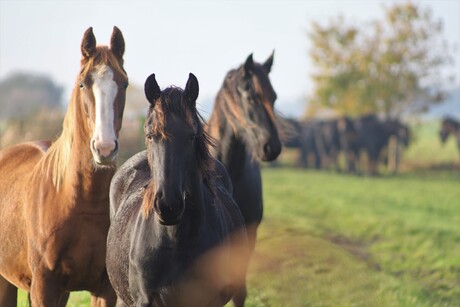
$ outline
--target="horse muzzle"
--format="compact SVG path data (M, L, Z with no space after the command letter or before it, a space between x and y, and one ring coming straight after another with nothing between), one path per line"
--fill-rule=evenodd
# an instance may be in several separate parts
M95 161L98 165L106 165L112 163L116 157L118 153L118 141L114 140L109 142L103 142L95 140L91 140L91 146L90 146L93 157Z
M165 197L165 194L160 191L158 191L155 196L154 201L154 209L158 217L159 221L162 225L168 226L177 225L181 220L185 207L185 198L179 194L172 197Z
M277 139L278 140L273 140L265 143L262 147L262 149L260 155L260 159L263 161L267 162L275 160L279 155L281 152L282 147L281 142Z

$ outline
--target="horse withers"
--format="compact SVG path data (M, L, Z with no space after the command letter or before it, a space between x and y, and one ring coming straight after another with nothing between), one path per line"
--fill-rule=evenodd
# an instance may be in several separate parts
M248 258L248 245L243 219L231 196L232 186L225 169L219 162L211 157L209 150L211 139L204 130L203 123L196 109L196 100L198 96L198 80L191 73L184 90L172 86L161 91L153 74L145 81L145 94L150 104L144 128L147 150L137 154L122 165L113 178L110 195L111 211L111 225L108 237L107 268L110 279L120 300L119 305L138 306L223 306L241 286L244 280Z
M121 128L128 79L123 67L124 41L121 31L114 27L109 46L96 46L96 40L91 27L85 32L81 45L81 66L65 118L61 135L52 143L48 141L28 142L0 150L0 307L16 306L17 287L29 291L32 306L65 306L70 291L85 290L92 292L91 306L115 305L116 296L109 282L105 265L106 241L109 224L109 186L116 167L115 159L118 151L118 134Z
M239 67L228 72L222 86L217 95L213 111L209 120L208 129L210 135L219 141L217 145L213 150L213 156L220 160L226 168L233 184L233 196L242 213L246 225L251 252L255 247L257 228L262 219L263 212L262 187L259 161L274 161L281 152L281 143L278 134L277 121L274 109L274 104L277 96L270 82L269 75L273 62L273 54L262 64L254 62L251 54L247 58L244 64ZM246 287L243 287L233 301L236 306L243 306L246 296Z

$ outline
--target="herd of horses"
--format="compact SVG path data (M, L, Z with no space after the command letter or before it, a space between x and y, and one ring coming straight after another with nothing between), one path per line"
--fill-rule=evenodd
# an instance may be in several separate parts
M123 66L125 43L121 31L114 26L109 46L98 46L91 27L85 32L81 44L81 66L64 121L61 135L54 141L39 141L23 143L0 150L0 307L17 306L17 288L26 290L32 307L65 306L71 291L85 290L91 292L91 306L223 306L232 299L234 306L243 306L247 295L246 278L248 264L255 247L257 232L263 213L260 161L273 161L281 154L282 144L274 104L277 97L269 78L273 60L273 54L263 63L256 63L250 54L243 64L228 72L216 97L214 109L207 125L197 111L196 102L199 92L198 80L191 72L184 88L171 86L161 90L153 73L147 78L144 86L147 114L144 126L146 150L134 155L116 171L116 158L119 148L118 137L122 124L128 78ZM339 151L347 151L349 169L356 169L355 158L359 150L366 149L373 164L391 134L407 145L410 138L407 127L398 122L381 122L374 116L366 116L354 121L347 118L317 122L291 122L296 130L295 136L284 141L285 146L301 148L303 164L310 151L315 157L315 167L319 166L324 156L335 161ZM441 137L446 138L456 126L447 123Z
M397 172L402 152L409 145L411 133L408 126L398 120L383 120L373 113L353 119L347 117L325 120L308 120L300 121L293 119L288 120L292 130L283 141L283 145L288 148L296 148L299 152L297 163L299 167L307 168L309 167L319 169L325 167L332 167L341 172L343 167L338 158L341 152L345 158L345 170L354 173L364 173L360 162L363 152L367 157L367 174L372 175L377 175L379 162L386 160L391 163L390 168L393 172ZM457 144L460 154L460 122L450 116L442 119L439 135L441 142L445 143L449 135L453 135L456 139Z
M299 150L298 165L302 167L313 167L317 169L324 167L334 167L338 172L342 169L338 157L342 152L346 160L345 167L348 172L362 172L359 161L362 152L366 153L368 162L367 171L370 175L376 175L378 171L378 164L383 151L387 148L392 138L396 140L393 152L396 163L396 171L401 150L409 145L410 133L408 126L397 120L382 120L374 114L370 114L353 119L348 117L326 120L310 120L300 121L289 119L294 131L285 140L284 146L288 148L295 148Z
M122 124L128 78L122 62L126 44L121 31L114 26L109 46L98 46L91 27L85 31L81 44L81 66L64 120L62 132L55 141L34 141L3 148L0 153L0 307L16 306L18 287L28 292L29 304L34 307L51 306L65 306L71 291L90 291L92 306L222 306L231 300L235 306L243 306L246 298L246 274L249 261L255 246L257 228L262 218L262 191L259 161L271 161L277 158L281 151L274 110L276 94L270 82L269 75L273 61L273 54L262 64L255 62L251 54L242 65L228 72L216 99L211 119L206 125L196 108L199 87L197 78L191 72L184 89L172 86L161 90L153 74L146 79L144 88L148 109L144 127L146 150L134 155L116 171L116 158L119 148L118 137Z

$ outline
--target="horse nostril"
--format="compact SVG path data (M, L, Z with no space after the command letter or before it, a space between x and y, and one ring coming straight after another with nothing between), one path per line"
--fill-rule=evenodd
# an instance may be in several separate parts
M91 148L93 151L94 152L98 154L99 154L99 151L96 147L96 142L93 138L93 140L91 140Z
M167 199L162 192L158 191L154 199L154 208L156 213L157 213L161 223L165 225L173 225L178 223L183 213L185 206L184 201L181 199L167 200Z
M163 195L161 191L159 191L155 194L154 201L154 208L156 209L157 213L160 213L160 201L163 197Z
M118 151L118 144L117 140L110 141L94 140L91 143L91 147L94 153L95 153L101 157L105 158L109 158L111 157L113 158Z
M269 141L263 145L263 156L261 157L263 161L271 161L277 158L281 151L281 144L280 142L275 140L270 140L272 141Z
M111 153L115 153L118 152L118 145L119 147L118 142L116 139L114 142L115 143L115 147L112 151Z
M271 147L269 143L266 143L263 147L264 154L267 155L271 152Z

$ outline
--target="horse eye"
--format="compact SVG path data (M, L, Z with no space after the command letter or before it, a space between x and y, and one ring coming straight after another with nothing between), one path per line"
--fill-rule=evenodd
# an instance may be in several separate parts
M123 86L125 89L128 88L129 84L128 82L127 82L123 84Z
M191 142L195 140L196 138L196 134L193 134L189 136L189 141L191 141Z
M147 140L152 141L153 141L154 137L154 135L150 133L146 135Z
M81 81L79 85L80 89L83 89L84 87L84 85Z

